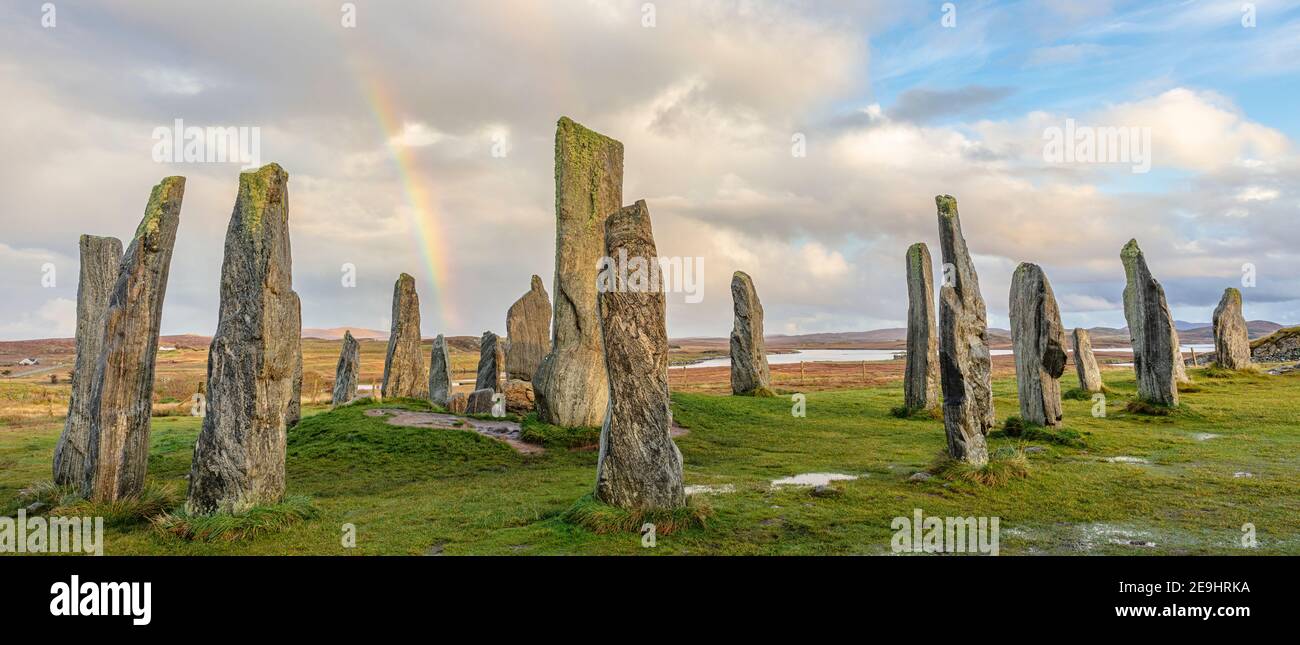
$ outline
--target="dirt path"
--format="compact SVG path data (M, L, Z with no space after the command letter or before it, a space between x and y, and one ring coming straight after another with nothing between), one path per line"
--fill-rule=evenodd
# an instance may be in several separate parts
M501 441L509 445L521 454L539 454L545 452L544 448L521 440L521 428L517 422L505 420L484 420L447 414L383 408L374 408L365 411L365 415L372 417L386 416L389 424L397 426L459 430L471 430L487 437Z

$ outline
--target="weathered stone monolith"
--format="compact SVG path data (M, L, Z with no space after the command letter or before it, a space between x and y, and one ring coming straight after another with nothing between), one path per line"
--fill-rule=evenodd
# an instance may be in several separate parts
M444 335L440 334L435 339L432 347L429 378L429 398L434 404L445 407L449 404L452 388L452 380L448 347Z
M1130 240L1121 251L1121 258L1126 272L1127 282L1123 295L1125 314L1130 332L1139 397L1144 400L1163 405L1178 405L1178 375L1182 367L1181 352L1173 318L1167 305L1163 288L1150 272L1142 252L1135 240Z
M669 435L672 424L668 385L668 340L666 330L664 293L642 280L638 288L629 280L629 287L600 293L600 325L609 380L609 409L600 434L596 497L606 503L628 509L671 509L685 506L682 455ZM623 250L628 257L658 257L647 204L639 201L610 215L605 224L605 250L609 257L618 257Z
M68 411L63 432L55 448L53 463L53 482L59 485L81 485L87 456L91 421L90 412L96 365L103 349L105 321L110 296L117 279L122 255L122 242L116 238L82 235L79 240L80 254L80 270L76 310L75 361Z
M906 277L909 302L904 389L904 406L912 410L938 409L939 404L939 382L938 343L935 324L932 259L925 243L917 243L909 247L906 256Z
M463 392L451 394L448 398L447 409L454 414L465 414L468 407L468 394Z
M505 382L504 390L506 411L517 414L525 414L535 409L535 394L531 382L515 379L510 379Z
M744 395L773 396L770 386L770 371L766 356L762 306L750 276L738 270L733 275L731 286L734 316L733 329L730 335L730 377L733 394Z
M1103 391L1103 384L1092 347L1089 332L1082 328L1075 328L1073 334L1073 359L1075 363L1080 389L1090 393L1098 393Z
M509 343L506 355L506 365L509 378L531 382L550 346L550 326L552 306L540 276L532 275L531 288L509 308L506 321L507 336Z
M381 393L384 398L398 397L427 398L428 379L427 366L422 357L419 302L413 277L403 272L395 283L391 317L391 329L387 348Z
M1061 324L1059 308L1049 281L1040 266L1029 263L1021 263L1014 272L1010 292L1009 305L1010 329L1015 357L1020 412L1022 420L1043 426L1058 426L1062 417L1062 410L1059 380L1067 362L1065 333Z
M601 424L606 414L608 381L600 338L596 298L597 263L604 254L603 228L606 217L620 208L622 203L623 144L584 127L565 117L558 122L555 147L556 207L556 243L552 334L550 352L542 361L534 378L539 417L545 422L566 427L591 427Z
M336 369L336 376L331 400L333 407L347 404L357 397L359 371L360 367L359 343L347 330L344 337L341 350Z
M219 323L209 351L207 413L194 450L186 508L189 513L239 513L255 505L281 502L285 489L286 434L301 377L301 324L298 297L292 290L292 261L289 228L288 174L277 164L240 174L237 198L226 236L220 287Z
M143 489L148 459L155 363L163 304L185 186L185 177L168 177L154 187L142 219L122 259L105 315L103 346L94 371L91 399L88 453L82 479L84 494L96 501L113 501L138 495Z
M495 392L502 392L506 378L505 367L505 353L500 339L494 332L486 331L481 335L480 346L480 360L478 364L476 375L475 390L484 389L489 389Z
M301 419L301 405L303 378L303 364L301 350L301 342L296 345L293 360L293 377L288 410L286 414L286 428L293 428ZM297 321L301 321L301 302L295 291L292 295L292 303Z
M1218 365L1227 369L1240 370L1251 368L1251 350L1247 324L1243 314L1241 292L1235 288L1227 288L1213 314L1213 327L1216 352L1216 361Z
M988 461L987 435L994 422L994 411L991 393L991 357L987 341L986 307L979 288L978 278L962 232L955 198L943 194L936 197L939 233L945 277L940 289L939 330L939 358L944 417L949 456L981 466Z
M480 388L469 393L466 400L465 414L489 414L492 412L493 398L496 392L489 388Z

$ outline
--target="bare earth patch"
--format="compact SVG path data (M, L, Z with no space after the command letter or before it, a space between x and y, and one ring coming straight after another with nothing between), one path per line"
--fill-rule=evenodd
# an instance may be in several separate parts
M504 442L522 454L539 454L546 451L543 447L522 441L520 423L506 420L487 420L464 417L449 414L382 408L373 408L365 411L365 415L371 417L385 416L388 423L397 426L457 430L471 430L490 438Z

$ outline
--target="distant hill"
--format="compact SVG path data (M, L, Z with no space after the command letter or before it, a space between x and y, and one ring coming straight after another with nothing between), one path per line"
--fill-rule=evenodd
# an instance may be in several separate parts
M356 327L336 327L334 328L303 328L302 333L302 338L312 338L324 340L338 340L344 337L345 332L350 331L355 339L388 340L389 332Z

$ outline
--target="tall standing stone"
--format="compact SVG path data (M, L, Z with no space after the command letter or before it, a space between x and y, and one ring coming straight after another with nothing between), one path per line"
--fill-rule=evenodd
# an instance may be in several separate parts
M1014 348L1020 412L1023 420L1043 426L1058 426L1063 415L1059 381L1063 373L1067 359L1065 334L1061 323L1059 308L1049 281L1040 266L1029 263L1021 263L1014 272L1010 291L1009 310L1012 343Z
M979 288L978 278L962 232L955 198L943 194L936 197L938 223L945 277L940 289L939 334L939 358L945 427L949 456L981 466L988 461L987 434L995 421L991 392L991 356L987 341L986 307Z
M475 390L488 389L498 393L504 391L505 371L505 356L501 341L495 333L490 331L485 331L482 335L480 343L480 358L476 375Z
M600 295L600 324L609 379L609 409L600 436L595 498L606 503L628 509L673 509L685 506L681 453L670 437L671 417L667 372L668 356L664 293L641 280L639 287L605 290ZM657 257L649 213L644 200L613 213L605 224L605 249L610 257L617 257L622 250L630 257Z
M1073 355L1080 388L1088 393L1098 393L1103 391L1103 384L1092 347L1089 332L1082 328L1075 328L1073 334Z
M419 301L415 287L414 278L403 272L395 283L392 310L391 329L387 348L381 394L384 398L399 397L427 399L428 376L427 367L422 357Z
M341 350L336 369L336 374L331 401L333 406L345 405L356 398L358 389L358 378L360 365L359 342L347 330L344 337Z
M1251 364L1251 350L1247 324L1242 311L1242 296L1237 288L1227 288L1213 314L1213 327L1216 352L1216 361L1220 367L1236 370L1248 369Z
M79 240L80 254L80 273L78 285L75 362L70 399L64 430L56 446L53 461L53 482L59 485L81 485L86 462L91 422L90 412L96 365L101 354L104 340L105 319L111 294L117 278L122 256L122 244L117 238L82 235Z
M1121 258L1126 272L1127 282L1123 295L1125 314L1130 332L1139 397L1144 400L1163 405L1178 405L1178 375L1182 366L1181 353L1172 315L1167 305L1163 288L1150 272L1142 252L1135 240L1130 240L1121 251Z
M281 502L285 491L286 434L301 381L301 327L299 298L292 289L292 261L289 228L288 173L275 163L240 174L238 194L226 236L221 278L219 320L209 353L207 414L195 447L190 473L187 511L193 513L239 513L255 505Z
M143 489L147 467L152 407L151 401L161 316L185 186L185 177L166 177L153 189L143 217L121 262L105 316L103 346L94 371L91 399L88 453L82 479L84 494L97 501L113 501L138 495Z
M906 277L909 302L904 389L904 406L912 410L938 409L939 404L939 382L938 343L935 326L935 322L932 260L927 246L923 243L917 243L909 247L906 256Z
M556 206L556 240L553 326L550 352L541 362L534 378L539 417L549 424L571 427L591 427L601 424L606 414L608 379L601 343L597 311L596 266L603 254L603 230L605 219L622 206L623 144L588 129L565 117L558 121L555 148Z
M434 404L444 407L449 405L452 389L452 380L448 347L444 335L440 334L434 339L431 355L429 381L429 398Z
M530 290L515 302L508 310L506 322L507 337L509 342L506 358L507 370L510 378L527 381L532 380L549 347L552 306L540 276L532 275Z
M733 275L731 286L734 316L733 329L730 335L730 380L734 394L771 396L770 381L770 371L766 356L762 306L750 276L738 270Z

